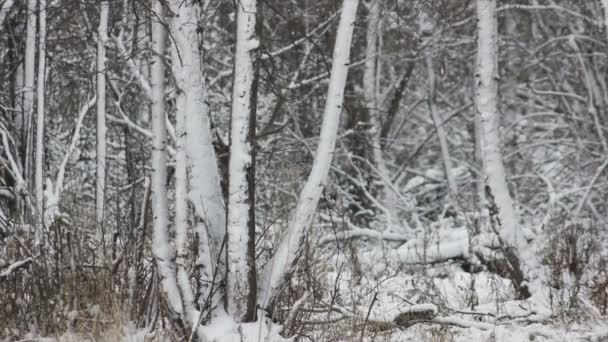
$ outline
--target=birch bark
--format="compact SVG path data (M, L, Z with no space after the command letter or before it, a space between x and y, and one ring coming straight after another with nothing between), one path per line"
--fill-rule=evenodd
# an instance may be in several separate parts
M167 163L166 159L167 137L164 90L164 78L165 74L164 55L167 35L163 21L165 9L161 0L154 0L153 5L153 11L156 17L152 20L152 42L153 60L151 70L151 82L152 102L151 109L153 138L152 169L151 181L152 185L153 221L153 251L156 261L160 278L162 293L170 311L170 316L173 321L180 324L183 311L180 295L176 280L175 251L170 242L168 202L167 197Z
M44 215L45 209L44 204L43 175L44 153L44 130L45 108L45 74L46 68L45 64L46 60L46 0L39 0L39 8L38 15L39 25L38 48L38 58L37 95L36 94L37 104L36 135L35 162L35 181L36 203L37 218L38 226L36 239L36 243L40 243L41 235L41 230L44 223Z
M188 187L186 145L187 143L185 134L186 130L186 113L183 109L186 98L180 93L176 99L176 128L177 138L175 170L175 213L174 224L175 228L176 262L177 283L182 301L184 310L184 318L188 322L188 326L192 326L199 316L195 313L194 302L194 296L189 275L186 268L187 264L188 250L188 202L187 195Z
M27 5L27 11L28 17L27 21L25 50L24 83L23 115L24 117L21 135L21 154L23 169L23 173L27 184L31 187L32 173L31 166L32 160L32 127L34 103L35 54L36 45L36 24L37 0L28 0Z
M109 2L105 0L100 2L100 19L98 28L96 77L97 79L97 100L96 137L97 141L96 166L96 190L95 194L96 202L96 220L98 224L102 224L104 215L105 172L106 170L106 135L107 131L105 118L106 114L106 50L105 45L108 39L107 35L109 8Z
M525 281L523 266L525 258L520 258L520 252L526 252L525 246L526 242L519 225L519 218L510 195L507 183L501 148L500 119L498 108L498 87L497 42L496 0L477 0L478 27L478 40L476 86L476 104L481 123L481 134L483 163L486 177L486 188L491 220L493 229L497 232L503 244L503 254L509 264L508 269L515 288L521 298L529 297L530 293Z
M482 152L487 180L487 186L490 188L499 211L498 215L501 223L501 237L507 241L511 246L517 248L524 245L523 237L518 227L518 217L507 185L505 169L502 158L500 126L500 118L498 110L498 84L497 45L496 0L477 0L478 20L478 30L477 79L476 100L477 110L481 120L482 132L481 136L482 142Z
M380 144L380 136L381 124L379 114L378 87L378 82L377 78L379 57L379 40L380 6L381 0L369 0L367 4L368 10L366 38L366 58L364 68L363 84L365 100L370 122L372 125L370 136L373 150L374 165L379 165L382 158L382 152Z
M259 52L258 53L259 41L257 30L257 0L242 0L236 3L237 17L237 30L233 85L230 134L229 189L227 216L227 261L228 265L227 284L227 310L236 318L246 322L255 320L256 299L255 238L255 146L258 66Z
M198 240L198 255L196 263L199 274L201 297L206 300L211 292L218 293L217 284L213 284L214 276L216 280L223 279L224 269L217 264L224 264L225 258L219 255L226 232L226 215L224 198L222 194L218 162L213 146L206 84L202 60L202 52L199 48L199 40L198 23L201 9L196 2L172 0L169 5L174 15L171 22L173 38L172 43L172 70L178 90L176 111L185 115L185 129L180 134L185 136L185 150L190 173L188 197L195 210L196 217L195 230Z

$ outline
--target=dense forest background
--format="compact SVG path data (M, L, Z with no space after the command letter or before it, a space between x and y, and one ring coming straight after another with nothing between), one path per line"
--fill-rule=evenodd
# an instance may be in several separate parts
M0 0L0 341L55 337L61 340L190 341L278 341L288 337L308 341L608 341L608 201L608 0L233 0Z

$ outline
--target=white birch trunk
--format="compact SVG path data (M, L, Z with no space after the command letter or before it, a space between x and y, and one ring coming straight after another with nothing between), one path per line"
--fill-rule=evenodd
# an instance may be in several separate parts
M379 44L380 0L368 0L368 10L366 40L366 58L364 67L363 84L366 105L369 115L370 122L373 126L371 133L371 140L373 151L374 164L379 165L379 162L382 158L382 152L380 142L380 138L381 124L379 114L378 87L377 75L379 59Z
M21 135L21 152L25 154L21 156L23 160L23 175L28 185L30 185L31 165L32 156L30 154L32 148L31 143L34 102L35 57L36 41L36 24L37 0L28 0L27 7L27 13L28 15L26 33L24 77L24 85L23 114L24 118Z
M344 0L334 50L331 74L318 147L311 172L300 194L295 212L275 254L265 268L263 274L264 285L261 289L259 304L266 309L272 304L295 266L301 253L303 242L308 228L312 222L319 199L327 180L332 160L339 123L340 114L342 110L344 90L347 78L351 44L357 9L359 0Z
M39 42L38 47L39 51L38 58L37 93L36 99L37 99L36 139L35 158L35 183L37 220L38 226L37 233L40 234L44 221L44 215L45 209L44 204L43 175L44 153L44 129L45 107L45 73L46 69L45 65L46 53L46 0L39 0L39 10L38 14L39 24ZM40 243L41 236L37 235L36 239L36 243Z
M256 302L255 239L255 218L254 214L255 194L255 150L253 145L255 137L255 122L257 93L257 65L259 41L256 32L257 0L242 0L236 4L237 14L237 30L233 85L230 136L229 189L227 217L227 261L228 265L227 284L227 310L238 320L250 321L254 319Z
M225 258L218 255L225 236L226 228L226 215L224 199L221 188L220 173L216 155L213 146L206 86L199 43L198 22L200 11L199 5L195 3L187 5L180 0L173 0L169 2L173 15L172 23L173 44L172 55L173 62L172 69L178 88L177 112L184 112L186 125L185 131L186 141L185 148L190 170L188 195L197 216L195 231L198 236L198 257L196 262L200 275L200 281L202 288L202 299L206 300L213 288L216 293L218 284L212 285L214 274L216 274L216 283L223 279L224 269L220 267L216 270L216 264L224 264Z
M176 253L177 281L184 309L184 318L188 322L188 326L192 326L199 316L195 313L194 302L194 296L188 273L186 268L187 264L188 248L188 202L187 193L188 189L187 168L186 144L187 144L185 133L186 133L185 111L179 109L183 109L186 98L180 93L176 100L176 108L178 109L176 115L176 124L177 142L175 168L175 216L174 220Z
M517 249L523 247L525 243L524 237L519 228L518 217L507 184L501 149L500 118L498 110L498 84L497 45L496 0L477 0L478 26L477 78L476 99L477 110L480 116L482 129L481 139L482 152L487 180L487 185L490 189L498 210L498 217L500 221L500 237L512 247Z
M177 281L181 295L184 311L184 317L189 328L196 327L198 323L199 312L195 308L194 293L186 267L188 244L188 191L189 183L198 180L188 178L188 116L200 115L201 109L194 100L204 95L202 91L196 94L197 86L204 81L201 77L198 53L197 24L198 5L188 5L180 0L169 1L170 8L174 14L171 23L171 29L174 38L172 48L172 71L175 77L177 87L176 106L176 123L177 142L175 182L176 186L175 205L175 240L177 252ZM199 256L197 264L203 261L203 273L201 281L204 286L208 286L212 279L211 253L208 243L201 246L199 237ZM207 233L203 225L205 240ZM201 337L199 329L195 329Z
M107 39L108 20L109 10L109 2L105 0L100 2L100 20L98 28L97 51L97 68L96 72L97 84L97 117L96 126L97 132L96 137L97 141L96 166L96 190L95 194L96 202L96 220L98 224L102 224L104 216L105 170L106 172L106 135L107 131L105 118L106 114L106 50L105 46Z
M153 11L156 15L152 21L152 45L153 57L151 77L152 104L151 108L153 139L152 164L153 169L151 179L152 187L153 219L153 251L156 261L161 282L162 293L171 311L170 315L173 320L179 320L183 311L180 295L176 280L175 251L170 241L168 204L167 195L167 163L166 159L167 137L164 91L165 67L163 58L165 49L167 34L163 23L165 10L161 0L154 0L153 5Z
M476 185L479 214L483 213L483 209L487 207L487 201L485 191L485 183L483 175L484 166L483 163L482 138L482 129L481 120L479 116L475 116L474 121L475 148L475 158L476 164L479 168L480 173L476 177L475 183Z

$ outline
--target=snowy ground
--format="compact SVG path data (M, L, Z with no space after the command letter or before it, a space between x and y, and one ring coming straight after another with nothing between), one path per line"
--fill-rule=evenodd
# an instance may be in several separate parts
M560 275L564 285L560 288L549 286L550 268L541 262L550 244L549 237L530 242L528 285L533 296L524 300L517 300L511 281L488 271L481 265L476 263L473 251L481 245L487 249L492 245L491 238L470 240L465 228L449 220L431 227L432 234L421 232L406 242L391 242L379 243L377 237L357 240L358 252L357 258L362 272L360 279L353 274L353 257L344 245L327 246L319 257L323 266L312 275L322 289L321 294L313 295L307 291L299 298L290 298L290 303L284 312L292 311L286 320L291 332L298 331L292 341L384 341L388 342L407 341L468 341L571 341L608 342L608 323L595 302L591 303L589 287L582 286L574 293L573 280L566 270ZM241 336L247 336L246 341L285 342L278 334L282 328L266 319L253 323L238 326L226 317L218 317L203 329L212 341L224 342L241 341ZM100 334L66 333L59 337L34 338L35 334L28 335L23 341L116 341L139 342L168 340L161 329L151 332L120 325L111 325ZM591 268L591 258L581 273L581 283L590 283L597 269ZM298 283L300 275L295 274L292 283ZM577 241L585 242L582 234ZM553 253L561 253L558 247Z

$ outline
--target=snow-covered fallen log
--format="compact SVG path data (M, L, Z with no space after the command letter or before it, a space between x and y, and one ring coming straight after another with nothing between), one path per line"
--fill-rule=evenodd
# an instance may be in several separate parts
M347 230L335 231L332 235L332 233L325 234L319 241L320 245L323 245L337 241L341 241L355 239L379 240L399 242L405 242L412 239L413 236L390 232L386 230L379 230L368 228L364 228L357 226L348 220L346 220ZM328 222L332 222L332 218L328 215L320 214L319 216L324 220Z
M441 262L447 260L460 258L467 259L469 256L469 238L467 229L463 227L461 228L447 229L434 232L421 234L416 238L410 240L400 247L397 251L398 258L401 263L408 264L420 264Z
M400 242L408 241L411 237L401 234L379 231L371 229L365 228L354 228L346 231L338 232L332 236L325 236L322 240L321 238L320 244L325 244L339 240L347 240L359 238L373 240L380 240Z
M443 262L456 259L467 260L481 256L486 260L493 260L504 257L500 254L500 239L495 234L485 233L470 236L468 227L457 227L455 228L437 228L436 230L426 231L413 237L397 249L396 253L398 261L403 264L429 264Z

